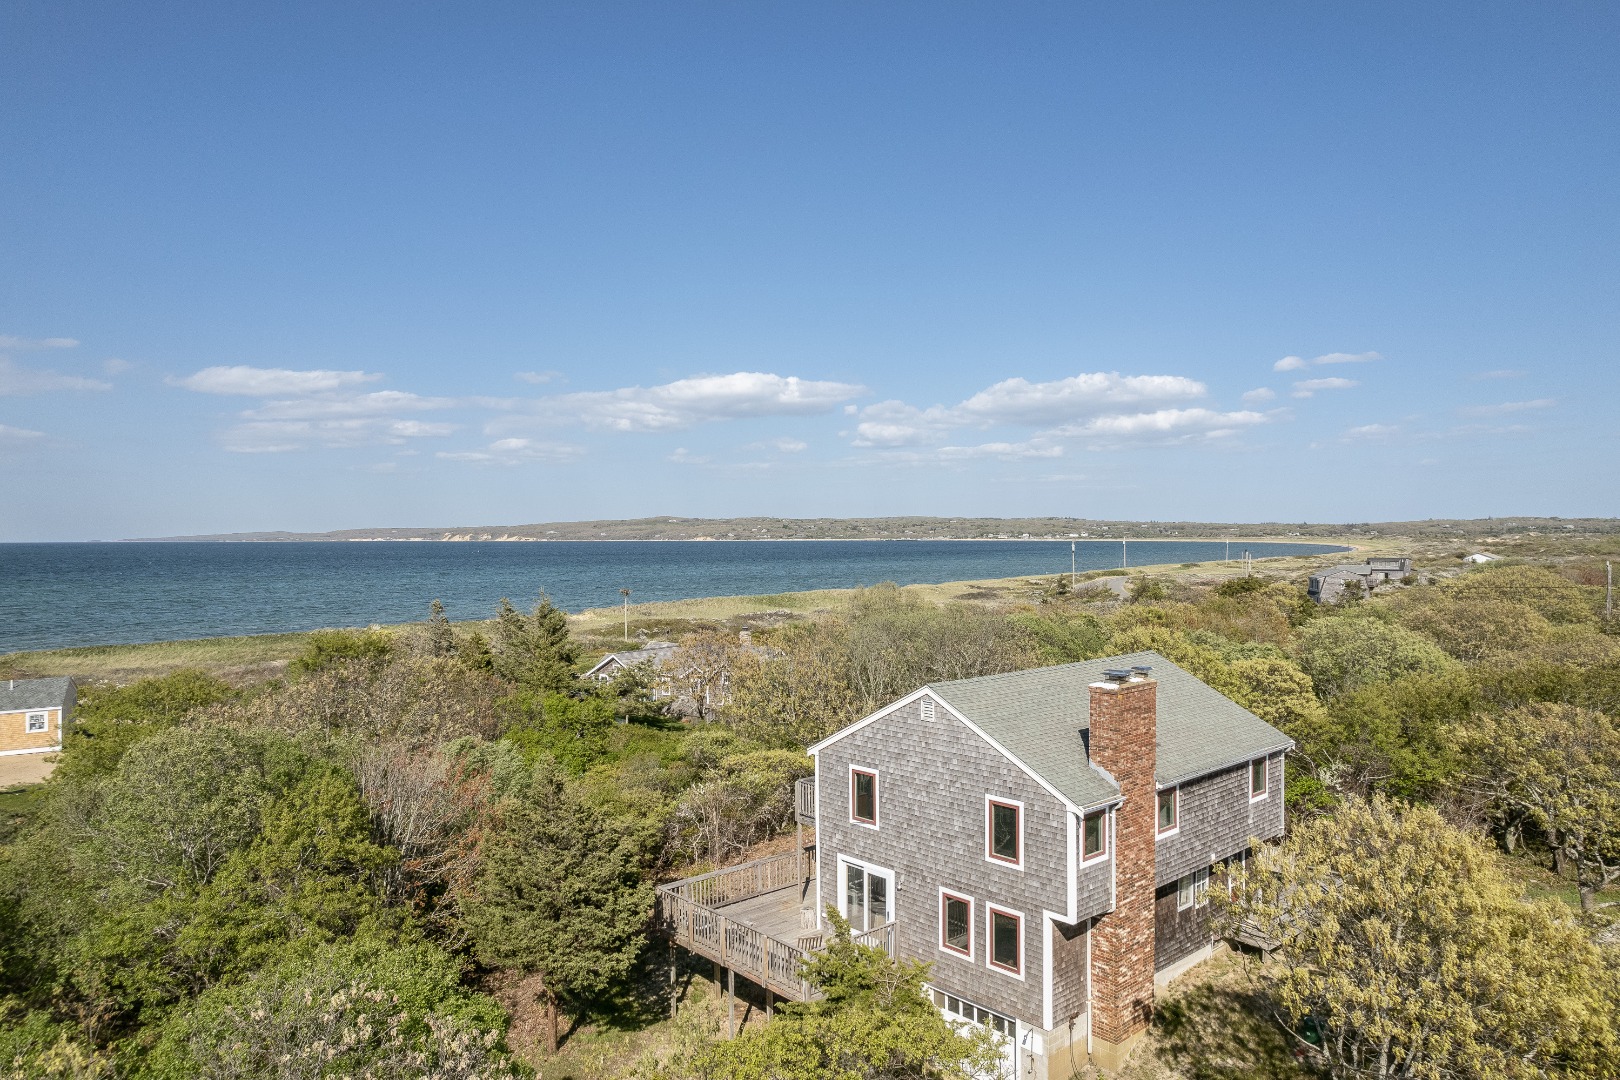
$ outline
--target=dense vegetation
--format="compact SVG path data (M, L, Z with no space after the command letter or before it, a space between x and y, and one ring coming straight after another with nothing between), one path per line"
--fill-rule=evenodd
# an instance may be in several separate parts
M1620 638L1604 620L1590 564L1556 566L1500 565L1318 609L1294 583L1237 577L1213 586L1137 578L1128 599L1058 581L1018 606L929 605L889 586L860 592L846 608L756 632L751 644L720 628L690 633L668 687L700 720L675 720L644 669L598 684L577 677L590 659L549 602L524 613L506 604L478 630L433 618L405 632L319 632L280 677L239 687L193 671L89 691L56 775L0 833L0 1076L518 1076L526 1069L507 1049L511 1017L532 1012L549 1049L590 1018L649 1024L669 1009L649 926L654 881L737 858L791 826L792 782L809 771L804 745L923 683L1153 648L1295 737L1287 784L1292 836L1234 882L1230 916L1272 927L1288 960L1260 975L1266 997L1288 1029L1324 1032L1316 1059L1340 1076L1620 1076L1620 983L1613 949L1599 944L1620 895ZM644 1068L659 1077L950 1076L973 1064L984 1045L955 1035L918 993L922 973L840 941L814 967L827 997L729 1043L695 1035ZM1531 875L1571 884L1571 904L1526 900Z

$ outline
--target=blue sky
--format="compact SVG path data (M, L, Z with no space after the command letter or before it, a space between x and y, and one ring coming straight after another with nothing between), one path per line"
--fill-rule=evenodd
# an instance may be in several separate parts
M79 539L251 529L496 523L653 515L1069 514L1100 517L1334 521L1502 514L1615 515L1617 315L1620 311L1620 7L1592 4L302 4L18 3L0 11L0 486L0 540Z

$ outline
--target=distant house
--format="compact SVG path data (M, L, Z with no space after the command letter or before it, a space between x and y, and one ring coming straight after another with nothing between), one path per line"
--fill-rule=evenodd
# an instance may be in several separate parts
M1490 562L1499 561L1501 557L1482 552L1480 553L1474 553L1464 557L1462 561L1474 564L1482 564Z
M0 756L58 751L62 748L65 733L71 728L76 701L76 683L71 677L26 680L7 680L0 684Z
M1308 595L1318 603L1330 603L1339 600L1347 586L1355 584L1364 592L1369 591L1377 585L1404 578L1412 572L1412 560L1408 557L1370 557L1364 564L1344 564L1318 571L1309 578Z
M603 682L611 681L614 676L641 664L650 664L655 671L661 672L671 661L678 649L676 643L665 641L650 641L637 649L611 653L605 656L586 673L585 677Z

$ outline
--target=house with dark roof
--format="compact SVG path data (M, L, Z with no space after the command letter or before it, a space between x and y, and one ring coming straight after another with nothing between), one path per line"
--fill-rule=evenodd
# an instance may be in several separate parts
M0 755L43 753L61 750L66 732L71 729L76 700L76 684L72 678L47 678L43 679L0 681Z
M800 851L797 867L751 864L663 887L660 906L675 940L778 993L797 997L779 958L820 948L830 930L822 911L833 907L862 940L931 965L929 991L947 1019L990 1026L1003 1046L1007 1077L1057 1080L1089 1060L1110 1069L1120 1066L1148 1027L1157 991L1216 950L1206 895L1228 862L1244 859L1252 843L1283 835L1283 755L1294 745L1287 736L1155 652L927 685L810 747L816 775L798 790L799 820L816 827L814 848Z

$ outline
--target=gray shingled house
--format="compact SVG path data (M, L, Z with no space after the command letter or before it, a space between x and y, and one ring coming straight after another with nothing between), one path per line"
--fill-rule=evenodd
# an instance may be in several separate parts
M985 1023L1003 1037L1008 1077L1054 1079L1089 1059L1111 1069L1123 1061L1147 1027L1157 988L1214 952L1206 893L1226 862L1244 858L1253 840L1276 839L1283 831L1283 755L1293 744L1285 735L1156 653L1145 653L925 686L811 747L817 774L799 790L800 821L816 826L815 847L663 886L660 907L674 940L775 993L798 999L810 992L795 975L798 959L824 942L824 906L834 907L866 941L932 965L929 984L936 1003L953 1021Z
M1369 592L1378 585L1399 580L1412 573L1412 559L1408 557L1375 557L1367 559L1363 564L1342 564L1320 570L1310 576L1307 591L1309 596L1318 603L1331 603L1340 600L1347 586L1355 584L1364 592Z

